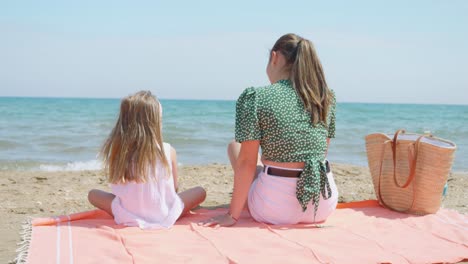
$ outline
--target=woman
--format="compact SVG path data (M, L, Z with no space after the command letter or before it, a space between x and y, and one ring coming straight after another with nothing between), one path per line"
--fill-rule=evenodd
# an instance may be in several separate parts
M271 51L266 72L272 85L258 88L247 88L239 97L236 106L235 142L229 145L228 152L234 172L234 188L229 212L201 222L205 226L230 226L236 223L247 201L249 212L256 221L275 224L318 223L324 221L335 210L338 198L338 194L326 157L330 138L334 138L335 128L335 96L327 85L321 64L310 41L294 34L287 34L278 39ZM262 156L258 157L259 145L262 149ZM257 164L260 169L256 172Z

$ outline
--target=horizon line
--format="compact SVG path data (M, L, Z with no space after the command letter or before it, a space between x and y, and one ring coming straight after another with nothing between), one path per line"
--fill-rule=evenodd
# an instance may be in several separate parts
M338 103L351 104L378 104L401 105L435 105L458 106L468 106L468 104L454 103L436 103L406 102L376 102L354 101L338 101ZM35 99L85 99L94 100L92 99L101 100L120 100L124 97L84 97L62 96L4 96L0 95L0 98L12 98ZM163 97L158 99L162 100L187 101L219 101L234 102L238 99L216 99L214 98L210 99L188 98L169 98Z

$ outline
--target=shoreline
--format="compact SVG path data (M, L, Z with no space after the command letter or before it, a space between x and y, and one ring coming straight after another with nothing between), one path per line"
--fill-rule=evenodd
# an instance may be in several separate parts
M88 160L86 161L64 162L59 163L43 164L42 163L40 167L36 167L26 168L14 166L10 168L4 169L0 169L0 173L11 172L15 172L46 173L65 172L63 173L74 172L78 173L81 172L94 172L99 173L101 169L94 169L101 166L100 164L96 163L99 160ZM219 162L203 163L183 163L179 162L178 165L179 170L185 167L194 167L217 166L226 166L230 167L230 165L226 163ZM359 167L368 170L368 165L356 164L340 162L331 162L332 166L335 165L340 166ZM84 164L87 163L92 163L92 168L77 169L71 168L73 169L67 168L74 164ZM464 170L456 170L452 169L450 174L459 174L468 175L468 169ZM40 169L41 166L52 167L52 169Z
M32 168L32 169L0 170L0 174L16 172L23 173L61 173L59 172L66 173L72 173L89 172L100 173L100 170L85 169L83 170L45 170L37 169ZM179 164L178 167L179 171L185 167L190 168L194 167L219 166L225 166L229 167L231 166L222 163L218 163L214 163L202 164ZM332 166L338 165L339 166L343 166L367 168L367 166L357 165L353 164L339 163L332 163ZM462 175L466 175L468 178L468 170L451 170L451 174Z
M30 218L68 214L93 209L87 200L87 194L90 189L95 188L109 190L107 182L101 171L0 171L0 198L3 202L0 206L0 211L3 216L0 220L0 231L3 235L0 241L0 263L7 263L15 258L17 245L20 240L21 223ZM199 185L207 190L207 198L202 207L211 209L222 206L228 206L233 186L233 172L229 164L212 163L205 165L179 165L179 182L181 191ZM339 194L339 202L346 202L371 199L375 199L371 176L367 167L354 165L332 163L332 169ZM461 213L468 214L468 195L465 191L468 187L468 172L453 172L449 175L447 195L442 199L442 207L456 210Z

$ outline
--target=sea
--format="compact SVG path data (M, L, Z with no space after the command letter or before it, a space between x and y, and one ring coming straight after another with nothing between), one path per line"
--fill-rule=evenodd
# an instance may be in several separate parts
M94 170L100 169L102 165L97 155L101 146L113 127L118 115L120 99L58 98L46 98L0 97L0 170L65 171ZM392 133L399 129L403 128L410 132L423 133L429 132L438 137L452 141L457 145L453 171L468 172L468 105L381 104L371 103L341 103L337 104L336 138L332 139L328 155L329 160L333 162L366 166L367 162L364 137L368 134L377 132ZM216 163L229 164L226 152L227 145L234 136L235 101L195 100L161 100L163 107L163 138L177 150L179 165L202 165Z

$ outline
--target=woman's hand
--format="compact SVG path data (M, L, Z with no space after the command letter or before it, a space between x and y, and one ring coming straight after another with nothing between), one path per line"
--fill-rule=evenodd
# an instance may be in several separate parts
M220 227L218 226L224 227L228 227L233 225L237 223L237 220L233 218L230 214L223 214L205 220L198 223L198 225L200 225L206 227Z

